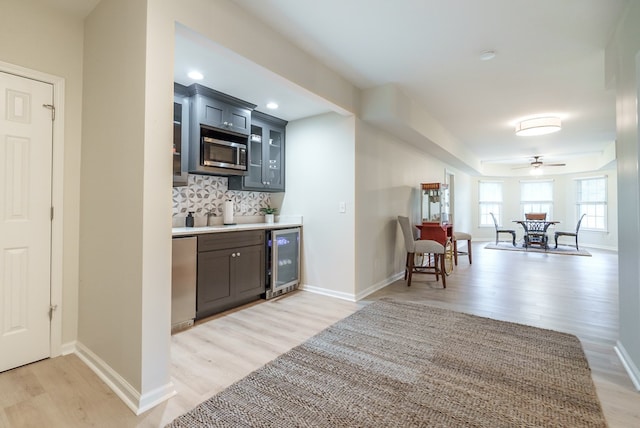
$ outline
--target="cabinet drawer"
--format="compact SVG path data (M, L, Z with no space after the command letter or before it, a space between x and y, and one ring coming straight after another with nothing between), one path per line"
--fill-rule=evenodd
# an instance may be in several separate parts
M255 245L260 245L264 244L265 234L265 230L250 230L252 231L231 232L217 233L198 235L198 252L202 252Z

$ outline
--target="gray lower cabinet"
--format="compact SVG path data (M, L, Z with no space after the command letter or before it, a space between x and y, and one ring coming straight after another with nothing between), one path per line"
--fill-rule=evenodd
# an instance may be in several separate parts
M251 134L249 138L249 151L248 174L244 176L230 176L228 182L228 189L233 190L243 190L267 192L285 192L285 130L287 121L257 111L253 111L251 119Z
M197 284L196 319L200 319L225 310L259 299L265 291L265 232L261 230L252 231L232 232L198 235L198 263Z

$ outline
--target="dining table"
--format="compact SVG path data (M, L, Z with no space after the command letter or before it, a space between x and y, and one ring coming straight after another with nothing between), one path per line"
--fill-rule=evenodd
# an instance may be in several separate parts
M524 232L524 241L523 245L526 249L531 246L538 246L548 250L548 240L547 231L549 227L560 223L559 221L549 220L524 220L513 220L513 222L522 225Z

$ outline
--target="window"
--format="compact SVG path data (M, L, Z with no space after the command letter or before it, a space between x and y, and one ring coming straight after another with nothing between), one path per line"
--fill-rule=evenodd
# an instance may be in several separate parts
M494 214L499 225L502 223L502 207L503 199L502 182L486 181L479 181L479 226L489 226L494 227L493 219L491 218L490 213Z
M547 213L547 219L553 219L553 181L549 180L542 181L520 181L521 207L522 219L525 213Z
M586 214L581 224L581 228L604 231L607 231L607 177L595 177L595 178L576 179L577 197L576 196L577 212L576 210L578 220L584 214Z

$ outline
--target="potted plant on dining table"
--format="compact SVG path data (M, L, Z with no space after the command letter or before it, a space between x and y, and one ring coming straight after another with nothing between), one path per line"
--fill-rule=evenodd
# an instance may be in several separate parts
M265 214L265 223L274 223L274 215L277 211L277 208L269 206L260 209L261 212Z

